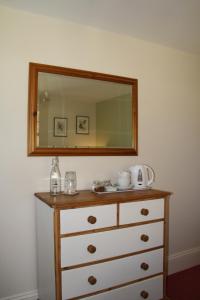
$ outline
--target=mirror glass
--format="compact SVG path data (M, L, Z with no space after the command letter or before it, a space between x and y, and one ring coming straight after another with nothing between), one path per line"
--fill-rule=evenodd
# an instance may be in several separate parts
M137 80L128 78L78 70L35 64L31 62L29 76L29 155L113 155L137 155Z

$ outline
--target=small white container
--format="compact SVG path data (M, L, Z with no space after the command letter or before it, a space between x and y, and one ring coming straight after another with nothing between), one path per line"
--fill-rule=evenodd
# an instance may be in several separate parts
M130 187L130 183L131 179L130 172L128 171L122 171L118 173L118 182L119 188L126 189L124 188L128 188Z

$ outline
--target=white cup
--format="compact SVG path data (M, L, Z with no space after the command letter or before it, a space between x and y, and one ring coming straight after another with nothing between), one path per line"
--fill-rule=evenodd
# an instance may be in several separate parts
M118 173L118 184L120 188L128 188L130 185L130 181L131 177L130 176L130 172L126 171L122 171Z

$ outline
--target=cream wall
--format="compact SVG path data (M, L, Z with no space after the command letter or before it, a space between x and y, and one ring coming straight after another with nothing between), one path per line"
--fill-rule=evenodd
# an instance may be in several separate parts
M78 188L89 187L93 179L110 178L114 180L118 171L136 163L147 163L154 168L156 175L155 187L172 191L170 214L170 244L171 264L180 263L177 268L182 268L188 264L196 263L200 244L199 230L200 226L199 210L199 176L200 170L199 157L200 109L199 102L200 60L198 56L188 54L136 39L69 23L45 17L33 15L5 9L0 6L0 95L1 107L0 114L1 154L0 158L1 174L0 245L0 298L27 292L29 296L36 294L36 264L35 241L34 202L33 193L37 191L48 190L48 181L51 157L27 157L27 106L28 84L28 65L30 61L132 77L139 79L139 157L63 157L59 159L62 173L66 170L76 170L78 179Z

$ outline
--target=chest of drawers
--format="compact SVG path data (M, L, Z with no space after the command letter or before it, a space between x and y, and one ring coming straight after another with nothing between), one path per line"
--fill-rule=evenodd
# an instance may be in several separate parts
M144 299L153 300L167 299L166 291L168 233L168 204L170 193L156 190L148 190L144 191L137 191L97 195L89 191L81 191L75 196L60 195L54 198L47 193L37 193L36 217L37 221L37 259L39 300L73 300L77 299L90 300L140 300Z

